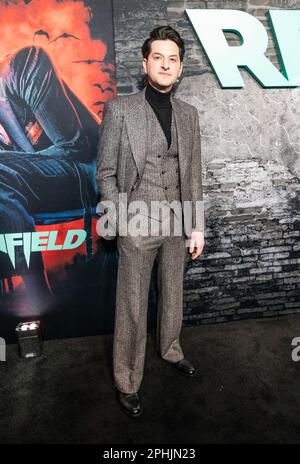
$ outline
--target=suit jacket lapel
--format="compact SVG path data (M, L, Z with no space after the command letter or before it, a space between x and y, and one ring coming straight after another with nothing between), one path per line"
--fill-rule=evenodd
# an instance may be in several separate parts
M187 135L188 133L187 126L189 119L184 110L182 104L181 106L179 101L171 95L171 102L174 114L175 123L177 131L177 135L178 151L180 172L181 178L183 178L187 165L188 159Z
M136 165L141 180L144 170L147 152L147 124L145 102L145 92L146 88L145 88L136 95L136 100L129 110L125 117L126 121L129 140ZM189 119L179 101L171 95L171 102L174 114L174 118L177 131L179 163L181 179L183 178L187 165L188 158L187 155L187 143L186 134L188 133L187 126Z
M136 100L133 106L130 107L128 112L125 117L127 125L127 129L129 141L131 146L132 153L136 164L140 179L142 178L143 173L146 159L147 147L147 124L145 102L145 88L136 95Z

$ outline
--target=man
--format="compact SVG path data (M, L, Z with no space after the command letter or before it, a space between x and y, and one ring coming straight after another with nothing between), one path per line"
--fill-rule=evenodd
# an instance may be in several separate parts
M35 231L34 214L55 212L82 208L84 200L82 192L96 205L97 199L97 188L95 184L95 150L98 126L96 119L63 81L50 57L42 47L32 46L18 49L0 59L0 233L31 232ZM14 270L7 254L0 253L0 277L9 277L15 274L21 275L25 284L33 312L40 313L49 300L51 292L44 268L41 252L33 253L28 268L22 247L15 247L16 265Z
M140 416L142 409L138 393L143 375L147 329L148 294L152 267L156 258L158 264L157 344L160 356L189 377L197 371L189 360L185 359L179 340L182 318L183 278L187 235L189 239L189 250L194 260L201 254L204 244L204 217L196 215L197 203L203 204L202 195L199 122L196 108L174 97L171 92L183 69L184 43L178 32L169 26L162 26L154 29L142 47L143 65L148 81L145 89L139 93L120 97L106 105L101 131L98 155L97 178L103 205L115 205L117 243L119 254L113 358L114 381L118 391L118 399L123 409L134 417ZM159 227L159 234L124 234L124 223L120 218L120 212L124 210L124 201L120 199L121 194L127 194L129 201L128 213L134 201L150 207L139 215L145 225L148 218ZM172 202L191 203L191 217L184 210L183 217L185 227L191 218L191 227L186 234L175 234L176 219L182 219L182 214L172 206ZM165 222L151 206L156 201L169 205L171 224L170 234L165 235ZM111 215L106 222L111 225Z

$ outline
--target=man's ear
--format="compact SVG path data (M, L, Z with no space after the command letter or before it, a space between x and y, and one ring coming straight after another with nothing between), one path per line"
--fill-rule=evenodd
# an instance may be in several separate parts
M147 74L147 66L146 62L147 64L147 59L145 58L143 58L143 63L142 61L143 67L145 74Z
M183 63L181 62L180 70L178 75L178 79L181 75L183 70Z

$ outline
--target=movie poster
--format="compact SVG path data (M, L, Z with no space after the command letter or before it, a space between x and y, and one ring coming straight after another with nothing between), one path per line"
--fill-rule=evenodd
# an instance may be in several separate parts
M105 103L115 97L116 89L114 54L112 0L28 0L8 1L0 0L0 262L0 335L8 341L15 341L14 328L21 321L40 319L44 338L86 335L102 332L111 327L117 259L115 248L97 237L95 224L97 220L96 210L99 194L95 179L98 133Z

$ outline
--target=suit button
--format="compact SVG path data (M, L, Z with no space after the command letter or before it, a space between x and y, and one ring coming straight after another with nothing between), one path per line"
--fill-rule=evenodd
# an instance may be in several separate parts
M165 190L169 189L167 188L169 187L164 187Z
M177 185L176 188L177 189L180 187Z
M161 158L161 155L156 156L159 158Z
M160 172L163 174L165 174L165 171Z

